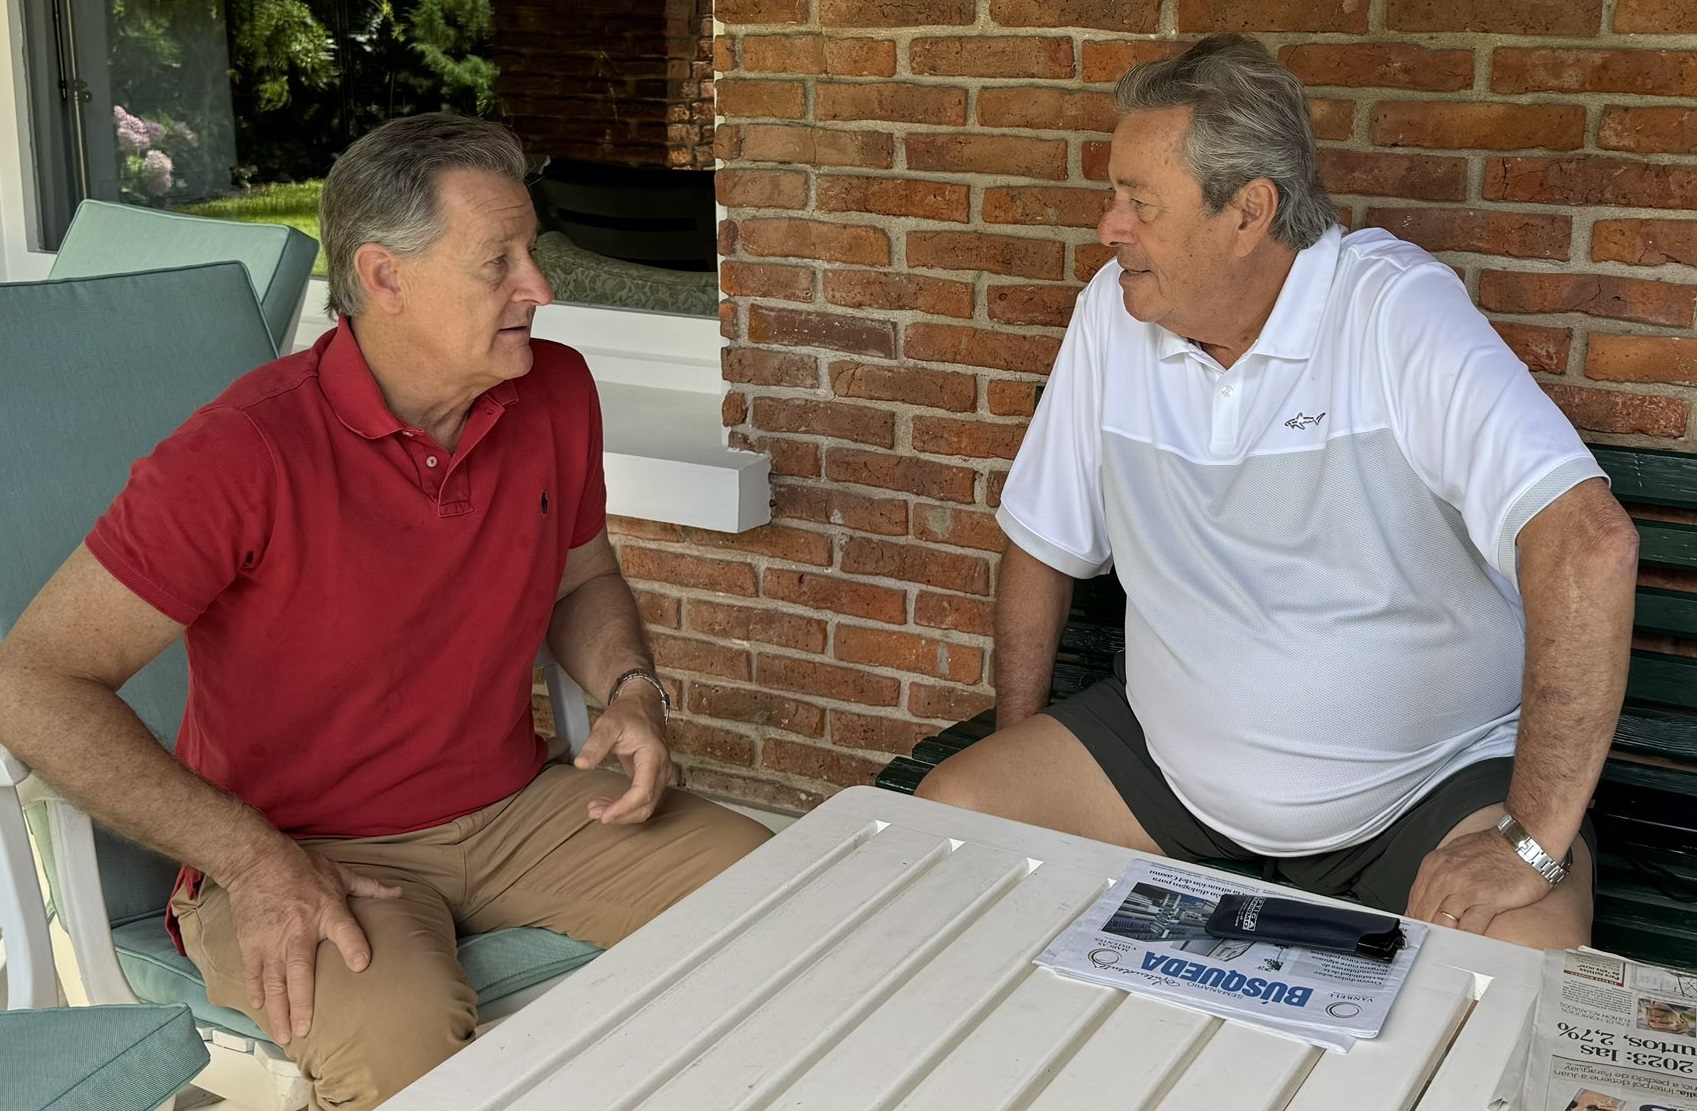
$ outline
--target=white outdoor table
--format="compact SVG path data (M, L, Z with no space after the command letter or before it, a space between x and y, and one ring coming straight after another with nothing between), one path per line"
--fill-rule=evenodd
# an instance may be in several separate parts
M733 1109L942 1109L1056 1111L1102 1107L1169 1111L1484 1110L1518 1049L1537 991L1539 952L1433 927L1381 1036L1340 1054L1118 991L1067 980L1031 960L1118 877L1137 853L864 786L846 790L394 1098L386 1111L623 1111L729 1111Z

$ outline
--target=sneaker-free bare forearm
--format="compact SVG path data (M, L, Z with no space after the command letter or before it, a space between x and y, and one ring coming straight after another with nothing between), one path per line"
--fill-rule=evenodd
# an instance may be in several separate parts
M1629 659L1637 559L1637 534L1631 522L1600 479L1581 483L1524 525L1518 543L1519 582L1524 602L1527 633L1520 730L1507 809L1546 850L1559 857L1575 838L1613 737L1625 689Z
M571 553L550 622L547 645L557 661L592 697L605 701L615 680L635 667L653 671L653 663L634 596L622 576L613 550L604 532ZM658 706L658 697L646 683L632 683L620 698L638 696L637 686L645 687Z
M1055 655L1070 607L1073 578L1045 564L1010 542L1002 555L998 577L995 616L994 672L998 729L1005 729L1033 715L1047 704Z
M185 769L160 744L115 691L181 633L183 628L151 608L111 577L84 549L79 548L47 585L0 645L0 743L95 820L138 842L223 881L293 843L248 806Z

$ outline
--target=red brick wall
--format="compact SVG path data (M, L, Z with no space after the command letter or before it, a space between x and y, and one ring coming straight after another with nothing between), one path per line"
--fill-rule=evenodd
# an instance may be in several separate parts
M1697 7L1681 0L719 0L716 50L725 332L726 421L735 438L772 455L774 524L738 537L623 521L614 531L678 701L677 757L693 787L798 808L869 775L919 737L989 704L990 604L1000 536L990 513L1079 287L1107 256L1094 240L1116 80L1130 64L1215 30L1257 31L1312 87L1326 175L1351 225L1379 224L1432 249L1463 272L1482 307L1588 437L1601 442L1697 449L1697 339L1690 337L1697 287Z

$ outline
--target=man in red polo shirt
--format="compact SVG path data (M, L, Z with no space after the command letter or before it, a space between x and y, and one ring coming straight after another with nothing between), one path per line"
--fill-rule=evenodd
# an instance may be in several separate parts
M621 938L765 839L763 827L667 785L666 700L606 533L601 433L594 382L576 351L529 336L533 313L553 295L531 255L536 229L517 139L494 123L441 115L393 121L350 146L326 181L321 219L338 328L307 349L246 374L135 466L129 484L0 645L0 727L10 748L101 822L186 864L172 907L185 950L203 972L212 1002L242 1009L273 1034L313 1082L316 1107L372 1107L471 1040L477 1002L456 959L455 934L542 925L603 946ZM607 703L576 766L549 763L530 722L531 660L543 638L568 672ZM174 761L114 692L178 635L185 638L192 680ZM595 770L614 754L630 778Z

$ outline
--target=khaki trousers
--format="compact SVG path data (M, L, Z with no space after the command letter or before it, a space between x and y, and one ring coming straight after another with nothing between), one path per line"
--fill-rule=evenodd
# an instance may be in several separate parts
M348 900L371 945L371 962L363 973L351 973L328 940L318 948L313 1028L284 1047L313 1086L313 1108L355 1111L372 1108L472 1041L477 1001L456 958L456 936L512 927L545 927L606 948L626 936L768 838L762 825L683 791L668 790L657 812L642 825L605 826L586 817L590 799L622 795L629 781L612 773L551 763L524 791L446 825L402 835L302 842L305 848L404 891L398 898ZM265 1013L250 1007L227 892L207 879L194 899L180 892L173 901L187 954L202 971L211 1002L242 1011L266 1030Z

